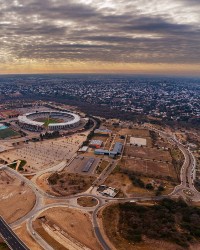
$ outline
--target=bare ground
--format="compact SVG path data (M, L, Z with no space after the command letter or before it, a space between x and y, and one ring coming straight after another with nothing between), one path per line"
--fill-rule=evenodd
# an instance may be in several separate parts
M104 184L115 188L122 191L127 197L147 196L154 196L155 194L155 190L148 190L144 188L138 187L133 185L127 174L121 173L113 173L107 178ZM147 183L151 183L152 180L154 180L161 183L165 188L165 190L163 192L163 194L167 194L173 191L174 187L170 181L161 180L153 178L145 177L140 177L140 178L145 184L146 185Z
M26 185L19 180L14 176L9 173L9 174L5 171L0 171L0 203L1 201L0 210L0 215L9 223L11 223L22 217L30 211L34 205L35 201L35 196L31 189Z
M169 163L158 162L154 161L149 161L134 159L130 159L124 158L121 162L120 164L122 168L132 171L137 172L148 175L159 176L170 176L173 178L177 178L177 176L173 165Z
M14 230L18 237L26 244L29 249L34 250L42 250L42 249L29 234L26 229L26 225L25 223L23 224L18 228Z
M61 208L56 207L58 208L52 208L47 210L43 212L39 217L44 216L52 223L56 225L76 240L93 250L100 250L101 248L95 237L90 217L87 213L80 212L79 210L67 208Z

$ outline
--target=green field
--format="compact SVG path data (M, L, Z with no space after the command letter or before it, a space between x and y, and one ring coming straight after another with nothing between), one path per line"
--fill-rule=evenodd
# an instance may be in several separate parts
M50 124L54 123L58 123L62 122L58 119L54 118L47 118L46 120L45 118L44 126L46 126L46 127Z
M54 118L50 117L52 118L39 118L34 121L43 122L44 122L44 126L47 127L48 127L49 124L56 123L60 123L64 121L62 119Z
M26 164L27 162L24 160L20 160L19 158L20 163L19 166L19 170L21 171L25 170L23 168ZM13 162L15 163L9 165L10 168L15 169L16 169L17 163L16 161L18 160L14 160Z
M7 129L0 130L0 139L3 139L15 136L18 136L20 134L15 131L9 128L5 128Z

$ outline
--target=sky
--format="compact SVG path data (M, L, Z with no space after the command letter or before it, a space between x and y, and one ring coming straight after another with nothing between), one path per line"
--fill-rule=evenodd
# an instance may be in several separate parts
M0 0L0 74L19 73L133 73L195 75L200 76L200 0Z

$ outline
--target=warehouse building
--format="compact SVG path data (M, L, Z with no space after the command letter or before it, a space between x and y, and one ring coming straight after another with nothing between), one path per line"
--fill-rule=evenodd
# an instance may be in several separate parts
M92 148L94 148L98 149L102 146L103 142L104 141L98 140L91 140L90 144L88 145Z
M107 155L112 158L114 158L116 156L121 154L123 149L123 144L119 142L116 142L114 146L113 150L109 151L110 150L96 149L94 153L97 155Z
M89 172L89 171L93 164L95 160L94 158L89 158L89 159L85 165L82 170L82 172Z

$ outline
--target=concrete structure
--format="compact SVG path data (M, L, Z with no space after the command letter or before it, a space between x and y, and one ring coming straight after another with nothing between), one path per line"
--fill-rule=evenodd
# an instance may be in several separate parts
M87 152L88 148L88 146L84 146L82 147L77 151L80 152Z
M95 160L94 158L89 158L89 159L85 165L82 170L82 172L88 172L90 169Z
M146 146L147 144L147 140L143 138L141 138L131 137L130 140L130 145L142 146Z
M67 112L55 111L44 111L40 112L28 113L18 117L19 126L27 130L40 132L44 130L55 131L63 130L76 127L79 125L80 121L80 116L76 114ZM34 120L39 118L53 118L62 119L63 121L64 122L56 123L49 123L45 128L45 123L43 122L36 121Z
M90 144L88 145L93 148L98 148L98 149L102 146L103 142L104 141L98 140L91 140Z
M102 194L102 195L112 197L113 198L117 195L118 191L114 188L105 186L103 190L99 192Z
M97 155L107 155L112 158L114 158L116 156L121 154L122 153L123 145L122 143L118 142L116 142L114 146L113 150L109 151L110 150L96 149L94 153Z

